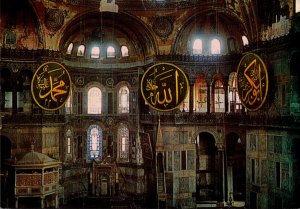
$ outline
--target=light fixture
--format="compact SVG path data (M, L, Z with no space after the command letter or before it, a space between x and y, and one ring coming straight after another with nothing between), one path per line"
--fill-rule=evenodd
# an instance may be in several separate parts
M238 137L237 143L241 144L239 143L241 143L241 139L239 138Z

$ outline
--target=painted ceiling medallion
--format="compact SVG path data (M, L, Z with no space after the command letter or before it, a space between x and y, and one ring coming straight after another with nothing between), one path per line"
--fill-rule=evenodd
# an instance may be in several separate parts
M48 29L53 32L54 32L61 28L64 23L64 17L63 12L58 9L49 9L46 14L45 24L47 28Z
M238 66L237 73L237 78L238 94L243 106L250 111L255 111L261 108L264 103L267 96L269 83L268 76L267 68L262 60L257 54L251 53L246 53L242 58Z
M162 38L166 38L167 37L172 33L173 29L173 20L172 22L171 18L167 17L159 16L161 17L157 17L154 19L152 27L154 32L159 36Z
M168 63L159 63L147 69L143 76L141 80L141 92L144 99L152 108L158 111L170 111L176 109L184 100L188 94L189 86L188 78L182 69L172 64Z
M113 78L107 78L106 82L106 86L111 87L113 87L114 83L114 82Z

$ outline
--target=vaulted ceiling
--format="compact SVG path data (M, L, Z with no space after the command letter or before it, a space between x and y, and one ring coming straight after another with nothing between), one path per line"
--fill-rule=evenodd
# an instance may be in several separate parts
M187 47L196 34L209 35L218 35L225 40L231 38L237 40L237 49L242 47L241 36L245 35L251 43L259 40L261 28L271 22L275 16L273 10L267 8L268 4L275 9L276 13L288 15L286 1L275 2L270 0L265 1L245 0L194 0L190 1L176 0L116 0L119 9L117 13L99 11L100 0L25 0L21 1L15 0L1 2L1 27L2 31L9 29L17 30L18 35L22 38L17 47L22 48L43 48L64 51L70 42L77 43L114 41L128 46L134 58L140 60L159 54L170 54L175 53L184 54L188 53Z

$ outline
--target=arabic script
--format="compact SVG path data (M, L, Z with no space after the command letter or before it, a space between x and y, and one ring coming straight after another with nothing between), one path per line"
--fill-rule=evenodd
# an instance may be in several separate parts
M268 75L267 70L264 63L259 56L253 53L248 53L242 58L238 67L238 93L242 103L244 107L250 111L254 111L259 109L265 101L267 95L268 89Z
M56 110L62 107L65 103L70 93L71 87L71 81L70 76L67 70L61 64L54 62L48 62L41 65L35 73L32 80L31 87L31 91L34 99L38 106L46 110Z
M159 111L169 111L174 109L178 107L183 101L187 95L189 87L189 85L187 77L183 71L175 65L168 63L161 63L153 66L148 69L144 74L141 81L141 89L144 100L153 108Z

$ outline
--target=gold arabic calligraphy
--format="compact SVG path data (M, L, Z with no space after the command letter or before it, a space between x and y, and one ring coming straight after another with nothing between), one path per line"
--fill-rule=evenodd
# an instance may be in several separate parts
M141 87L143 96L146 102L152 107L157 110L162 111L168 111L176 108L183 101L186 96L188 89L188 81L183 71L176 66L168 63L162 63L153 66L147 70L143 76L141 83Z
M239 65L238 72L238 92L242 103L248 110L252 111L256 110L260 108L264 102L266 98L268 89L268 76L265 65L259 57L256 54L250 53L244 56L241 61Z
M60 108L66 101L69 95L71 83L70 77L67 71L63 66L58 63L52 62L42 64L36 72L33 78L31 88L34 99L39 106L44 109L49 110L54 110Z

